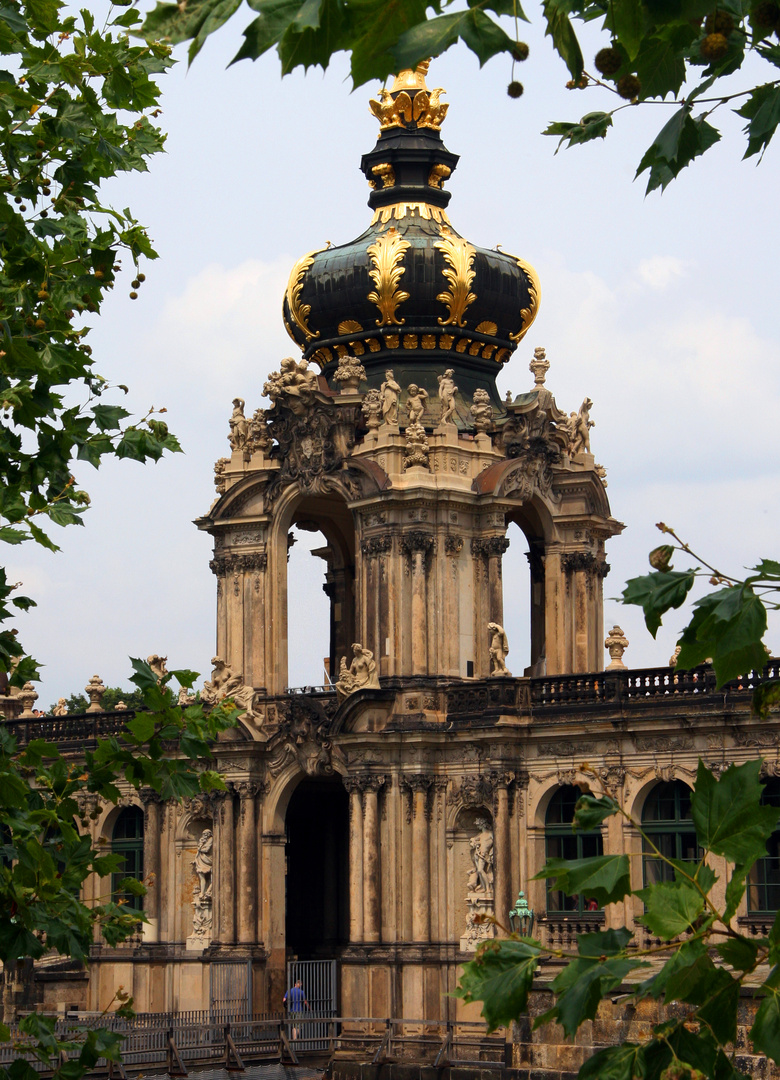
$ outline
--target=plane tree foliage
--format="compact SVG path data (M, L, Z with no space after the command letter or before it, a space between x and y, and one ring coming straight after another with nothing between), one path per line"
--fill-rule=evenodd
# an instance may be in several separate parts
M637 933L623 925L577 936L576 950L547 949L539 940L514 934L482 943L473 962L466 964L456 994L467 1002L479 1001L490 1030L513 1023L526 1013L533 982L543 961L551 956L563 965L551 984L553 1005L535 1019L534 1028L555 1021L571 1039L585 1021L595 1019L602 999L618 996L625 1006L647 999L684 1004L640 1041L627 1040L598 1051L579 1068L579 1080L742 1080L735 1063L741 988L750 981L760 1002L748 1032L754 1051L780 1063L780 913L766 937L747 936L739 931L735 918L752 868L767 852L767 841L778 826L780 808L762 804L761 761L729 766L718 780L700 759L691 802L691 814L702 856L694 863L666 857L612 796L598 788L596 773L583 763L580 772L593 778L595 790L583 781L572 827L576 832L597 829L611 816L620 815L642 836L646 851L637 858L656 858L665 871L638 891L631 888L631 856L625 853L572 860L550 859L535 877L570 896L586 895L602 908L634 897L637 920L659 944L645 946ZM725 860L727 865L725 888L716 889Z
M648 192L664 188L687 166L722 138L711 115L724 105L744 119L745 157L762 157L780 122L780 7L777 0L541 0L541 11L528 11L542 20L568 75L567 86L577 94L587 90L592 103L598 86L600 107L582 111L579 120L551 122L543 134L558 138L558 145L575 146L606 136L620 112L651 102L667 104L669 116L637 166L637 175L646 174ZM508 94L521 97L524 87L515 77L515 65L528 57L528 46L520 37L520 22L529 20L519 0L373 0L247 0L253 13L243 32L244 41L234 60L255 59L275 47L284 75L298 67L327 66L335 53L347 52L354 87L412 66L461 42L476 55L481 65L502 54L511 72ZM209 37L237 13L242 0L187 0L186 4L159 0L144 22L143 32L175 42L188 42L191 61ZM577 32L586 24L593 24L601 31L601 43L594 57L585 57ZM736 77L750 57L748 84Z

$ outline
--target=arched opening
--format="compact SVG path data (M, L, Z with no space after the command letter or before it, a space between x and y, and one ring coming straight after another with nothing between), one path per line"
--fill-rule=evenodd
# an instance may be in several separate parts
M331 958L349 941L349 808L347 791L338 779L308 778L297 787L290 800L286 816L286 942L288 959L310 960Z
M563 785L553 796L548 805L545 820L545 843L547 859L563 859L567 861L603 855L603 840L600 830L587 832L573 831L572 824L576 805L582 791L574 785ZM547 895L547 914L575 913L581 915L585 912L595 912L599 911L597 902L586 894L565 895L562 891L551 888L548 882Z
M329 677L335 682L340 656L349 656L355 636L355 529L351 511L337 495L308 497L297 503L292 513L288 538L287 595L288 686L325 685Z
M767 854L756 861L751 869L748 880L748 912L753 913L774 913L780 910L780 827L772 833L766 845ZM761 800L762 804L780 808L780 779L770 779L765 785Z
M121 890L120 885L124 879L134 879L139 881L143 880L143 847L144 813L139 807L131 806L121 810L115 821L111 841L112 854L121 855L123 862L119 869L112 874L112 893L115 901L123 900L128 908L141 911L144 899L127 890Z
M504 608L504 624L514 659L509 665L514 674L535 676L546 674L544 541L541 523L531 507L524 507L523 512L514 511L506 515L510 545L504 556L502 569Z
M658 882L674 880L674 868L655 853L651 844L665 858L694 863L699 857L697 839L691 816L691 790L682 780L661 782L651 790L645 801L642 812L642 829L646 835L643 839L643 876L645 886Z
M329 550L325 536L315 525L310 528L294 527L288 535L288 684L294 687L327 684L331 670L332 605L328 595L327 564L322 562Z

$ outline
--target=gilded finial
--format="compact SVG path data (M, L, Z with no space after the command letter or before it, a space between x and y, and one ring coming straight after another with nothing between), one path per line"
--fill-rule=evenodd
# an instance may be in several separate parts
M384 87L379 91L378 98L369 100L370 109L380 122L380 132L400 127L411 130L423 128L439 131L449 106L439 99L444 90L440 87L429 91L425 82L431 60L423 60L415 70L405 69L397 74L390 89Z

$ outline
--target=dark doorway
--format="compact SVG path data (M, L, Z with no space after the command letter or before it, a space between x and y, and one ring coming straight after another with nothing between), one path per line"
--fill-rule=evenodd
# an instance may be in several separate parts
M286 942L289 959L307 960L333 957L335 951L348 942L349 932L349 808L347 791L337 779L307 779L300 784L291 798L286 817Z

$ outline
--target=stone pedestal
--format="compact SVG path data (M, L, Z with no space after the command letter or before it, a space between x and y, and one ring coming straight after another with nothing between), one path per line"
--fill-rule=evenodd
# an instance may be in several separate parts
M475 952L481 943L496 936L496 925L486 920L494 917L494 897L490 894L468 892L467 897L468 910L465 933L460 937L460 948L462 952ZM478 917L482 916L482 922Z
M212 904L210 896L202 897L197 895L192 902L193 910L193 931L186 940L186 951L191 952L202 952L210 945L212 936Z

